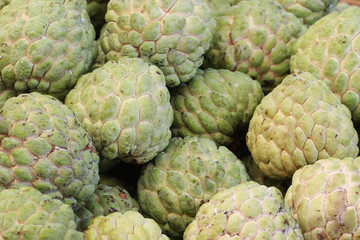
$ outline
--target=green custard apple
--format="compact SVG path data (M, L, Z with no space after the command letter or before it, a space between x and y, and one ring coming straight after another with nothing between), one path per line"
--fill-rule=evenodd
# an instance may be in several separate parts
M202 64L204 59L204 55L209 48L212 40L212 33L216 24L212 14L211 10L204 0L110 0L108 4L108 10L105 16L106 23L100 37L100 42L103 50L106 56L106 60L117 60L120 56L138 57L143 59L150 63L159 67L165 75L166 81L168 87L173 87L178 85L182 82L186 82L196 75L196 71Z
M66 240L83 240L83 233L76 231L76 224L74 220L74 212L70 206L57 199L53 199L49 196L44 195L32 187L22 187L19 189L5 189L0 192L0 239L9 240Z
M357 125L360 121L360 24L360 8L356 6L352 6L347 8L340 13L335 11L324 17L309 28L299 39L295 47L296 53L291 59L291 71L295 73L303 71L308 71L326 83L336 95L340 98L342 103L347 106L352 113L353 120Z
M171 128L174 135L182 137L189 136L208 137L215 141L218 145L229 145L233 140L236 131L246 129L256 107L264 96L259 82L252 79L244 73L227 70L205 69L207 70L199 70L193 79L189 82L174 89L171 94L171 102L174 112L174 122Z
M217 147L214 141L208 138L198 138L194 136L190 136L183 138L173 138L167 148L162 152L158 154L154 160L145 165L139 178L137 187L139 204L143 212L155 220L160 226L165 234L174 239L181 239L183 233L187 225L192 221L201 205L206 202L215 194L220 191L237 185L238 184L250 180L244 165L230 150L223 146Z
M243 239L256 240L270 239L275 240L299 240L304 239L296 220L292 215L289 207L285 202L281 193L277 188L264 186L252 181L248 182L242 183L229 189L223 190L212 197L209 202L201 206L194 220L186 229L184 236L184 240L201 240L205 239L222 240L231 240L229 239L239 240Z
M279 179L291 178L295 171L303 166L314 163L320 159L332 157L342 158L347 157L355 157L359 154L358 141L358 135L351 120L351 115L349 110L345 105L341 104L340 100L323 81L318 79L308 72L304 72L300 74L289 75L272 92L265 96L255 110L253 117L250 122L246 138L246 142L253 158L263 173L270 178Z
M240 71L259 81L265 94L271 91L290 71L290 58L293 53L293 49L298 37L302 33L303 27L301 21L292 14L285 11L278 2L270 0L242 1L223 12L220 16L216 17L217 27L213 38L213 42L206 56L204 68L212 67L218 69L227 69L233 71Z
M83 74L88 71L97 53L94 28L91 24L86 9L86 0L12 0L9 4L0 11L0 20L1 24L0 33L0 91L6 90L11 90L18 94L32 92L38 92L51 95L63 100L70 89L74 87L79 77Z
M99 216L94 219L90 224L89 228L84 232L84 236L85 240L133 240L137 239L146 240L170 240L166 235L162 234L161 230L158 224L153 220L149 218L146 218L138 212L134 211L128 211L124 213L116 212L112 213L107 216Z
M31 186L43 193L56 199L60 199L77 209L92 195L99 180L98 166L99 162L99 156L91 139L74 114L69 108L54 97L34 92L35 93L22 94L7 100L0 112L0 190L11 188L19 188L23 186Z
M321 159L312 165L305 166L295 172L292 179L292 184L286 193L285 200L289 205L294 216L298 221L299 226L304 235L304 238L309 240L328 239L360 239L360 225L359 221L360 211L360 158L345 158L341 159L335 158Z
M111 61L89 73L82 76L73 90L70 91L65 100L66 105L70 107L94 141L97 151L105 158L109 160L117 158L130 163L141 164L150 160L167 146L171 137L170 127L173 121L173 112L170 102L170 95L165 83L164 75L158 67L150 65L140 58L121 57L118 61Z

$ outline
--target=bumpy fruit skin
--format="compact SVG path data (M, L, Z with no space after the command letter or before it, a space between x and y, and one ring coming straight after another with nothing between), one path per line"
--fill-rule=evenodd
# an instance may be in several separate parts
M32 186L41 192L54 198L60 199L69 204L75 209L82 205L94 191L99 179L98 168L99 158L94 145L87 133L70 109L58 100L48 95L42 95L35 92L28 94L22 94L6 101L0 112L0 189L11 188L19 188L23 186Z
M170 240L167 236L161 233L161 229L155 221L149 218L145 218L139 213L135 211L128 211L122 214L118 212L112 213L107 216L100 216L95 218L91 223L88 229L84 233L85 240L96 240L100 239L105 240L130 240L134 239L149 240Z
M186 137L184 139L180 138L173 138L168 147L155 158L155 160L145 165L138 181L138 198L139 204L143 212L155 220L162 228L165 234L175 239L180 239L186 227L193 219L200 206L211 198L217 192L237 185L250 179L242 162L231 152L225 147L221 146L218 148L214 142L208 138Z
M166 88L164 76L158 67L151 65L140 59L124 57L116 61L108 61L104 66L96 69L92 72L82 76L73 90L69 92L65 100L66 105L70 107L92 138L95 144L97 149L103 157L109 160L119 158L124 161L136 164L142 164L152 159L156 154L164 149L170 141L171 135L170 127L173 121L173 112L170 102L170 95L168 89Z
M217 239L221 240L230 239L273 239L278 240L303 239L301 232L295 219L292 215L288 205L286 204L280 191L274 187L269 187L250 181L222 191L213 196L208 203L201 206L193 222L187 228L184 234L184 240Z
M67 0L12 0L9 4L0 11L0 20L1 24L0 35L0 70L2 83L7 89L15 91L17 94L36 91L44 94L48 94L63 100L68 91L74 87L78 78L87 71L96 55L97 50L95 42L95 33L94 28L91 24L86 9L86 0L80 0L75 1Z
M85 230L87 229L92 219L98 216L106 216L114 212L118 212L123 213L131 210L138 211L129 193L123 188L119 186L114 186L114 187L103 184L99 184L96 188L93 195L92 194L88 200L87 198L86 204L81 208L75 211L75 213L80 219L79 225L80 229Z
M209 7L204 0L121 0L110 0L108 6L108 10L105 17L106 21L105 30L100 36L101 46L106 55L106 60L117 60L120 56L139 57L154 65L158 66L164 73L168 87L173 87L178 85L182 82L187 82L196 74L196 70L200 67L203 62L205 52L209 49L212 38L212 33L216 24Z
M280 179L290 178L295 171L301 167L306 165L315 163L319 159L334 157L342 158L347 157L356 157L359 151L358 146L358 135L353 125L350 112L345 105L341 104L339 98L329 90L324 81L319 80L309 73L305 72L297 75L290 75L284 79L282 83L266 96L262 100L256 109L249 125L249 130L246 137L246 142L252 156L263 173L271 178Z
M57 199L51 199L51 197L44 195L32 187L22 187L19 189L7 189L0 192L0 239L13 240L17 239L28 240L49 240L53 239L62 240L83 240L83 234L75 230L76 226L74 219L74 214L72 208L68 205Z
M338 2L338 0L274 0L281 4L285 10L292 13L297 17L302 20L304 24L310 25L314 24L314 23L325 15L326 15L327 11L332 8L335 7Z
M241 1L216 18L217 24L213 42L207 55L204 66L219 69L225 69L244 72L261 83L264 93L270 92L288 73L290 69L290 57L293 52L293 47L297 38L302 30L302 24L294 15L285 11L279 3L269 0L253 1Z
M233 140L235 132L239 129L246 128L256 107L260 102L264 95L258 81L253 80L245 74L240 72L232 72L228 70L223 70L208 69L204 70L199 70L193 79L189 83L180 85L179 87L175 88L171 95L171 102L174 112L174 122L171 129L174 136L178 136L183 137L187 136L208 137L215 141L219 145L229 145Z
M305 239L360 239L360 226L359 221L360 209L360 188L359 184L360 178L360 158L345 158L341 160L336 158L330 158L317 161L315 164L306 166L300 169L295 172L292 180L292 184L285 196L285 200L289 205L295 218L297 218L299 226L304 234Z
M360 24L360 7L353 6L346 9L340 13L334 12L324 17L309 28L299 39L295 47L296 53L291 60L291 70L294 74L299 71L306 71L310 72L318 78L326 82L334 93L341 98L341 102L347 106L352 113L353 120L356 124L360 122Z

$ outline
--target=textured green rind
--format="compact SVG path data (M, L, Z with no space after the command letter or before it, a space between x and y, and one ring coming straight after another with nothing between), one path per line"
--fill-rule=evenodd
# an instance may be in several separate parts
M295 73L299 71L308 71L326 83L336 95L340 97L342 103L347 106L352 113L353 120L356 124L360 122L360 42L360 8L354 6L346 9L340 13L334 12L324 17L309 28L304 35L300 37L295 47L296 53L291 60L291 71Z
M90 138L73 113L68 107L53 97L36 93L30 93L11 98L6 101L0 112L0 189L11 188L18 188L24 186L32 186L41 192L54 198L60 199L69 204L75 209L82 205L85 200L92 194L99 179L98 169L99 157Z
M359 217L360 189L359 183L360 179L360 158L346 158L342 159L334 158L331 158L318 161L312 165L305 166L295 172L292 180L292 184L285 196L285 200L290 207L295 218L297 218L299 226L304 234L305 239L313 240L320 239L360 239L360 233Z
M288 205L285 202L280 191L274 187L269 187L250 181L222 191L213 196L208 203L201 206L193 222L187 228L184 234L184 240L222 239L220 240L235 239L264 239L287 240L304 239L301 233L295 218L292 215Z
M135 211L128 211L122 214L118 212L112 213L107 216L100 216L95 218L91 223L88 229L84 233L85 240L99 240L97 239L106 240L132 240L136 239L147 240L170 240L166 235L162 234L161 229L155 221L149 218L145 218L139 213Z
M117 60L120 56L139 57L154 65L158 66L164 73L168 87L173 87L178 85L182 82L187 82L196 74L196 70L200 67L203 62L205 52L209 49L215 24L211 11L205 0L110 0L108 6L108 10L105 17L106 21L105 29L100 36L100 42L103 50L106 56L106 60Z
M114 212L118 212L123 213L131 210L138 211L137 206L136 208L137 203L134 204L133 200L128 192L123 188L119 186L114 186L114 187L103 184L99 184L96 188L94 192L86 202L86 204L81 208L75 211L75 214L79 217L80 221L78 224L79 228L83 231L87 229L92 219L98 216L106 216Z
M170 127L173 121L173 112L170 102L170 95L165 83L164 75L158 67L150 65L141 59L137 58L122 57L117 62L111 61L89 73L82 76L73 90L70 91L65 100L66 105L70 107L94 141L97 150L104 158L111 160L117 157L126 162L137 164L142 164L152 159L156 154L164 149L170 141L171 135Z
M207 138L199 138L192 136L193 137L177 138L173 138L167 148L156 157L154 161L150 162L144 166L142 173L138 181L138 202L143 212L155 220L161 227L164 233L170 237L176 239L181 238L186 227L193 219L200 206L211 198L216 193L220 191L237 185L242 182L248 181L249 177L243 164L236 156L225 147L222 146L218 148L214 142Z
M74 214L72 208L68 205L58 200L42 194L32 187L22 187L19 189L5 189L0 192L0 235L1 239L12 240L20 239L23 240L51 240L55 239L60 240L83 240L83 233L75 230L76 226L74 219Z
M228 70L224 70L206 69L205 71L199 69L192 81L175 88L171 95L171 102L174 112L174 122L171 129L174 136L178 136L183 137L188 136L207 137L212 139L219 145L228 145L232 142L235 132L246 128L256 107L260 102L264 95L258 81L253 80L245 74L240 72L232 72Z
M107 9L108 0L87 0L87 5L86 9L88 13L92 24L97 32L101 32L100 31L101 28L105 22L105 16Z
M332 157L344 158L345 157L356 157L359 151L358 144L358 135L353 125L350 112L346 106L341 104L340 100L326 85L324 81L319 80L310 73L305 72L297 75L290 75L284 79L282 83L266 96L262 100L256 109L249 125L249 130L246 137L246 142L252 156L263 173L271 178L278 179L282 179L291 178L292 174L298 169L303 166L314 163L320 159Z
M289 73L290 67L290 58L293 53L293 47L297 39L303 28L302 23L292 14L285 11L279 3L269 0L255 1L241 1L216 18L217 26L210 49L206 56L204 68L227 69L233 71L239 71L247 74L260 82L265 94L271 91Z
M0 20L1 24L0 33L0 61L1 85L5 86L7 90L14 90L17 94L29 92L38 92L51 95L63 100L68 91L74 87L78 78L83 74L88 71L97 53L94 28L91 24L86 9L86 0L80 0L74 1L68 0L13 0L0 11Z
M304 22L304 24L311 25L313 24L327 14L327 13L331 8L335 7L338 2L338 0L274 0L280 3L284 8L286 10L289 12L293 13L293 14Z

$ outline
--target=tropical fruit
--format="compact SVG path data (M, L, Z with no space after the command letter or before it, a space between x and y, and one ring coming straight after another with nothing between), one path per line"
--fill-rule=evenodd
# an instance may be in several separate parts
M249 177L242 162L231 152L224 146L217 147L214 141L207 138L198 138L192 135L191 137L179 138L173 138L167 148L162 152L157 155L154 161L147 163L144 167L139 179L137 188L139 205L144 213L154 219L161 227L164 233L173 239L180 239L187 225L192 221L201 205L209 200L215 193L249 180Z
M173 87L178 85L182 82L187 82L196 74L196 70L200 67L203 62L205 52L209 49L215 24L211 10L204 0L110 0L108 4L108 10L105 17L106 21L104 30L100 36L100 42L103 50L106 56L106 60L117 60L120 56L139 57L154 65L158 66L164 73L168 87Z
M201 206L194 220L186 229L184 236L184 240L217 239L282 239L303 239L303 238L295 218L292 215L289 206L285 203L281 193L276 187L269 187L250 181L251 182L242 183L229 189L223 190L212 197L209 202Z
M32 186L42 193L61 200L69 204L75 209L84 204L94 191L99 179L98 169L99 157L94 145L89 136L71 110L58 100L51 96L35 93L24 94L8 99L0 111L0 190L8 188L19 188L23 186Z
M207 69L205 70L199 70L193 79L189 82L174 89L171 94L171 103L174 110L174 122L171 128L173 135L182 137L189 136L207 137L212 139L219 145L229 145L233 140L236 131L241 131L245 132L256 106L258 105L263 97L263 93L260 85L258 81L253 80L245 74L240 72L232 72L228 70L223 70Z
M345 105L341 104L340 100L327 86L324 81L318 79L309 73L305 72L299 74L290 75L285 78L282 83L266 96L262 100L255 110L253 117L250 121L249 128L246 138L246 142L252 156L262 172L270 178L281 179L290 178L295 171L303 166L314 163L320 159L332 157L342 158L347 157L356 157L359 151L358 144L358 135L351 120L351 115L349 110Z
M89 134L94 142L97 150L103 157L109 160L117 158L130 163L141 164L150 160L167 146L171 137L170 127L173 121L173 112L170 102L170 95L165 83L165 77L157 66L150 65L140 58L121 57L118 61L111 61L89 73L82 76L73 90L70 91L65 100L66 105L70 107Z

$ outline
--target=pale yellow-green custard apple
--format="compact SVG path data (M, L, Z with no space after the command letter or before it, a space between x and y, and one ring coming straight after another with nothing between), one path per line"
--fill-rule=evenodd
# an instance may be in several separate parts
M76 224L74 220L74 212L70 206L57 199L53 199L49 196L44 195L32 187L22 187L19 189L8 189L0 191L0 239L3 240L83 240L83 233L76 231Z
M292 179L292 183L285 196L285 200L290 207L294 216L298 221L299 226L306 240L331 239L360 239L360 225L359 221L360 217L360 158L345 158L343 159L333 158L319 160L312 165L305 166L295 172Z
M358 141L358 135L351 120L351 115L349 110L345 105L341 104L340 100L321 79L320 81L310 73L305 72L300 74L295 74L287 76L280 85L275 88L272 92L265 96L255 110L253 117L250 121L248 132L246 136L246 142L253 158L262 172L270 178L281 179L291 178L293 173L298 169L306 165L315 163L319 159L334 157L342 158L347 157L355 157L359 154Z
M281 193L277 188L264 186L252 181L250 181L222 191L213 196L208 203L203 204L200 208L194 220L186 229L183 240L240 240L244 239L249 240L301 240L303 238L296 220L292 215L289 207L285 202Z
M306 31L299 39L295 47L296 52L291 59L291 71L294 73L301 71L308 71L327 84L336 95L340 98L342 103L347 106L352 113L353 121L358 124L360 121L360 23L360 8L356 6L351 6L340 12L333 12L319 20Z
M94 219L90 224L88 228L84 233L84 239L87 240L137 240L170 240L166 235L162 234L161 228L159 226L153 219L143 217L139 212L133 211L128 211L124 213L116 212L112 213L107 216L99 216Z

